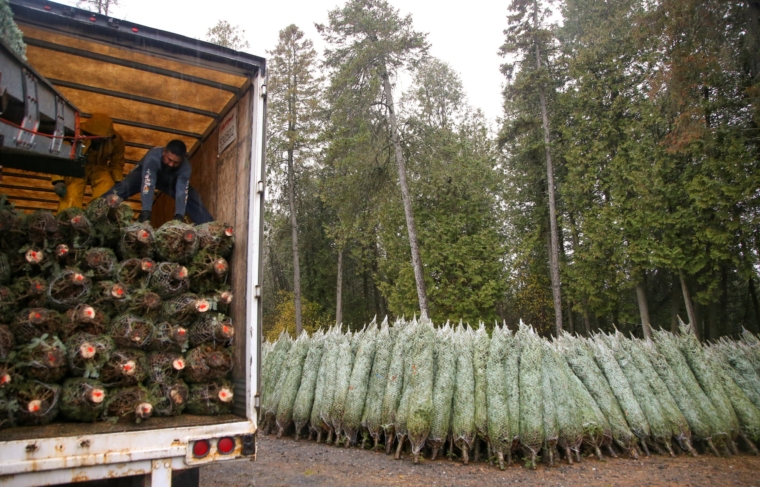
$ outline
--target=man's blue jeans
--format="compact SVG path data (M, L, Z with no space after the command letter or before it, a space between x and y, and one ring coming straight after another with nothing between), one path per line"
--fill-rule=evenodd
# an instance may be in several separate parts
M138 164L126 177L103 195L115 194L125 200L139 193L141 189L142 181L142 168ZM204 206L197 191L191 185L188 189L188 196L186 208L186 213L195 224L200 224L214 221L213 217ZM175 188L171 185L164 184L160 179L156 183L156 188L171 197L175 198Z

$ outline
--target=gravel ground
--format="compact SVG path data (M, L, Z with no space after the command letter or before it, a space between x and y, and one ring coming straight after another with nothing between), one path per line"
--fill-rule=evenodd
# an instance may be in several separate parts
M422 460L420 464L414 465L409 454L398 461L380 452L364 451L357 448L343 449L303 440L296 442L291 438L277 439L272 436L261 436L257 460L215 464L202 468L200 485L205 487L364 486L462 486L521 485L603 487L614 486L631 487L676 485L680 487L693 486L760 486L760 458L743 454L738 456L718 458L705 454L695 458L683 455L672 458L655 455L637 460L619 458L600 461L590 458L572 465L563 463L553 467L541 465L535 472L515 464L503 471L486 463L472 463L466 466L457 461L443 460Z

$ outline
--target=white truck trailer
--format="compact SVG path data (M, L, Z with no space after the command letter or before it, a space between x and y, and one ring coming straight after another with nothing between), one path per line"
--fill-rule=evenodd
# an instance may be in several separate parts
M230 311L235 329L233 381L235 387L233 414L214 416L153 417L139 424L116 422L80 423L54 422L49 425L0 429L0 486L25 487L113 479L120 485L130 484L169 486L174 473L213 462L256 457L262 309L260 293L265 172L266 61L262 58L194 39L43 0L9 0L27 46L27 62L0 48L0 172L0 190L20 209L28 211L58 207L49 174L83 174L76 139L59 137L78 136L79 118L97 112L109 114L126 142L127 172L152 147L163 146L172 138L185 141L193 169L192 182L215 219L234 225L236 242L230 265L230 283L234 297ZM154 228L172 218L174 205L170 197L158 196L152 212Z

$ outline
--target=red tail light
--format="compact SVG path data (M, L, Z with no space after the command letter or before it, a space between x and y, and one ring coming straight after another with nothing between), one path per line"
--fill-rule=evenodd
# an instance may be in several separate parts
M210 442L207 440L199 440L194 443L193 448L193 455L197 458L202 458L208 455L210 451Z
M219 440L217 444L217 448L218 452L225 455L231 453L235 448L235 440L230 437L224 437Z

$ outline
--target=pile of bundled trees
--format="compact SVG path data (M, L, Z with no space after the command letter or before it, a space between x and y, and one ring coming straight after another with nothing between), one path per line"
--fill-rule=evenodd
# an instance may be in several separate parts
M284 332L277 341L263 346L261 427L267 433L276 428L278 437L292 432L297 440L307 426L310 438L346 447L372 438L377 449L383 440L388 454L396 443L396 459L408 444L416 462L427 447L433 459L443 450L467 463L472 453L478 460L482 444L503 470L517 452L534 469L539 456L550 463L563 456L570 464L586 453L602 458L604 450L614 457L621 451L637 459L640 454L686 452L696 457L698 449L715 454L737 454L739 445L757 454L756 442L760 439L760 340L746 331L741 339L703 346L685 324L678 335L656 330L652 341L626 338L618 332L581 339L565 333L549 342L521 323L516 333L502 325L491 329L444 325L436 329L428 319L371 324L358 332L344 332L338 327L293 339Z
M93 200L86 210L71 208L54 215L44 210L26 214L16 210L0 194L0 427L47 424L57 418L81 422L122 418L140 421L153 415L216 414L230 411L234 388L226 379L233 365L231 347L234 331L231 320L225 314L233 298L226 283L234 237L232 228L218 221L196 226L170 221L154 231L149 223L133 223L133 210L116 196Z

